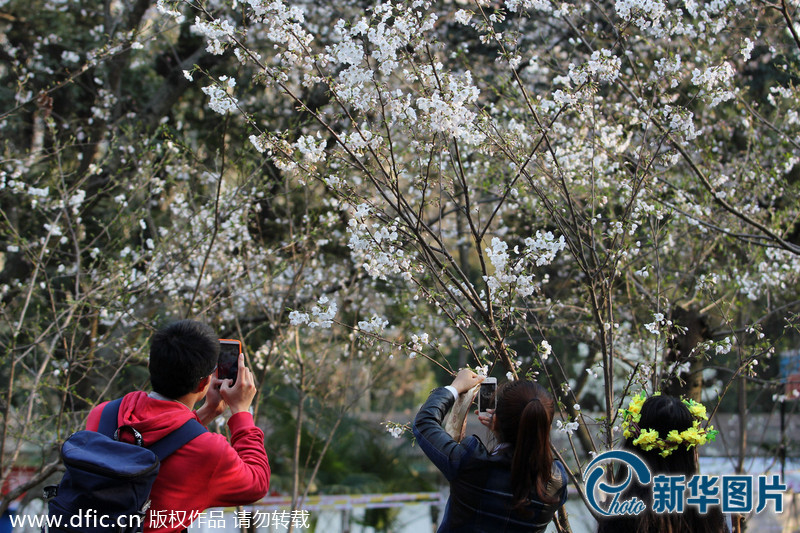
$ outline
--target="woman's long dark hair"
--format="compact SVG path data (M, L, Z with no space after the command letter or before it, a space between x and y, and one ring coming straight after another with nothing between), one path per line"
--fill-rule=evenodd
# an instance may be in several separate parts
M633 481L625 492L624 499L636 496L647 505L647 509L637 516L608 518L600 521L598 533L720 533L727 530L722 513L718 507L711 507L706 514L700 514L694 506L686 506L683 513L655 513L652 509L652 489ZM672 429L682 431L692 426L694 419L687 407L679 398L666 395L650 396L643 404L641 410L641 418L638 424L640 428L657 430L661 438L665 438ZM682 444L667 457L662 457L658 448L646 452L632 443L635 437L627 438L622 448L635 453L646 462L653 475L684 475L687 481L697 472L696 448L689 449ZM627 476L627 470L623 468L616 476L617 481L623 481Z
M674 429L680 432L693 426L694 418L686 405L677 397L666 395L660 395L647 398L642 406L639 427L656 430L661 438L666 438L669 432ZM660 456L660 449L645 451L633 444L634 437L625 440L624 448L638 454L648 465L652 472L675 475L684 475L688 478L697 473L696 448L689 449L685 446L679 446L667 457Z
M549 503L555 501L555 497L549 497L546 492L547 485L551 478L553 459L550 443L550 428L554 414L554 401L552 395L543 387L537 383L525 380L515 380L507 383L498 390L495 417L495 429L498 433L501 441L514 446L511 468L511 479L515 508L520 508L526 505L533 491L541 501Z

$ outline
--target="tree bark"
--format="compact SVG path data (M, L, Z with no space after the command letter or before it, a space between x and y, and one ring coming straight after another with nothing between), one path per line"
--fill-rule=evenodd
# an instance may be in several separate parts
M669 342L665 359L668 371L672 369L675 363L682 365L689 362L689 371L673 372L664 376L662 387L664 393L679 397L685 397L697 401L701 401L703 382L702 372L703 368L703 356L696 349L699 344L710 339L709 328L704 315L694 308L688 308L678 305L672 310L671 319L674 325L686 330L676 331L675 335Z

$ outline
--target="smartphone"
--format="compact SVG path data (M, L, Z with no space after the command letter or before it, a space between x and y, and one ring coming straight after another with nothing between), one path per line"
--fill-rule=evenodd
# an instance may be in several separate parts
M220 346L220 350L217 367L217 374L219 379L231 379L235 384L238 373L238 356L242 353L241 342L237 340L227 339L219 339Z
M493 377L487 377L481 382L478 397L478 412L485 412L489 409L496 409L496 398L497 380Z

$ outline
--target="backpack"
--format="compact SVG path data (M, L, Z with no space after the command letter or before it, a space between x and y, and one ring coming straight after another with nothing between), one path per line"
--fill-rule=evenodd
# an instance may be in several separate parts
M208 430L194 418L149 447L143 447L142 435L131 426L117 427L118 414L122 398L110 402L103 408L97 432L86 430L75 432L62 444L60 455L66 470L58 486L45 487L45 497L49 505L49 515L42 532L99 533L104 532L133 533L142 531L150 502L149 495L162 461L169 455L194 438ZM119 437L122 430L132 431L136 444L119 441Z

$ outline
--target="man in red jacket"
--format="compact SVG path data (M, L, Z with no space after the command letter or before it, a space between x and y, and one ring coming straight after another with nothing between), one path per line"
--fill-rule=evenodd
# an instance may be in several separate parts
M184 320L170 324L157 332L151 339L149 367L152 392L134 392L125 396L119 409L118 424L131 426L142 434L145 447L173 431L193 417L206 425L230 407L231 415L227 423L231 434L230 445L224 435L208 432L198 436L164 459L151 492L152 504L145 523L144 532L163 533L184 531L201 512L210 507L243 505L261 499L268 491L270 471L262 430L255 425L249 409L256 392L252 371L245 367L243 354L238 357L238 376L235 383L217 378L216 367L219 351L218 338L207 325L192 320ZM88 417L87 429L97 431L104 403L93 409ZM194 412L194 405L204 398L204 404Z

